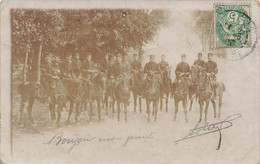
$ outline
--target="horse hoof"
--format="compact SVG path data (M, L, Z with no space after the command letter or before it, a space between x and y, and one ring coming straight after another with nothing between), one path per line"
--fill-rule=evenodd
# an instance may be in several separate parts
M200 124L201 120L200 118L198 122L199 122Z

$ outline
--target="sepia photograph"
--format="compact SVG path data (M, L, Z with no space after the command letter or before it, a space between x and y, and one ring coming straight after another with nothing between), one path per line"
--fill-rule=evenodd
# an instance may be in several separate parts
M0 158L3 163L34 164L133 163L165 163L238 164L259 163L260 146L259 141L260 74L259 57L260 4L256 0L245 0L226 3L222 1L170 1L170 3L154 1L133 2L121 1L106 2L102 1L60 1L41 1L18 4L22 1L15 0L11 2L2 1L1 24L1 152Z

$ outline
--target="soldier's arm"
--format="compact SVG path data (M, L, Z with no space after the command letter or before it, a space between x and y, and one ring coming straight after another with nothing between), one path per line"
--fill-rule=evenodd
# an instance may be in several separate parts
M175 75L178 76L179 75L179 71L180 69L178 64L175 70Z
M191 65L187 64L187 73L190 74L191 72L190 66Z
M218 68L216 63L215 62L215 66L214 73L217 74L218 72Z

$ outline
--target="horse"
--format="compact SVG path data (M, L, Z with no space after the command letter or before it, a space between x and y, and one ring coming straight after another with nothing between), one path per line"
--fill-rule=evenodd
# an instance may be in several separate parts
M166 96L165 99L166 108L166 112L168 112L168 101L171 88L171 80L170 76L171 72L169 67L167 70L166 68L166 70L162 72L161 76L162 78L162 82L163 84L160 91L160 109L162 112L163 104L164 95Z
M153 102L153 111L152 113L154 117L154 121L158 120L157 119L158 106L160 95L160 90L162 83L162 81L160 75L157 75L153 73L150 73L150 75L148 75L146 80L147 84L147 85L145 89L145 96L144 94L146 101L147 111L146 111L148 115L148 123L150 120L150 103Z
M193 65L192 67L191 65L191 85L189 89L189 96L190 104L189 111L193 110L192 109L193 102L194 100L194 96L196 96L196 101L197 99L197 89L198 75L200 71L200 70L202 67L197 66Z
M79 79L65 78L61 79L58 77L53 77L51 76L47 78L47 85L51 85L48 87L51 88L49 92L49 96L50 96L52 101L49 105L53 107L51 109L50 107L52 120L55 120L55 105L57 105L58 111L58 116L56 122L58 127L60 126L60 122L62 110L66 105L67 102L70 102L70 107L68 116L67 120L67 124L71 123L70 122L70 118L75 104L76 104L76 109L75 118L76 122L78 121L80 102L81 104L81 92L83 92L85 86L83 81Z
M88 84L87 91L87 99L90 105L89 117L89 121L91 121L93 112L93 104L95 100L97 102L98 114L98 119L100 122L101 118L101 105L104 98L107 87L106 83L107 79L107 77L105 73L101 72L99 72L94 78L89 81L92 81Z
M143 85L145 77L145 75L143 71L142 70L140 71L133 71L133 75L130 81L131 83L131 89L133 94L134 104L134 112L136 112L137 104L137 98L139 98L139 110L141 114L142 112L142 99L143 89Z
M108 114L108 108L110 107L112 109L112 113L114 113L114 106L115 98L113 93L114 89L113 82L114 84L114 80L113 79L109 79L108 81L107 79L107 90L106 88L103 104L104 102L103 106L105 106L106 114L107 116ZM110 101L110 105L109 103Z
M200 117L199 122L201 122L202 118L203 107L204 103L206 104L204 112L205 112L205 122L207 122L207 117L209 102L210 101L212 102L214 113L214 117L216 117L216 104L215 99L216 97L219 98L219 110L218 117L220 117L220 111L222 104L222 99L223 93L225 90L225 85L221 82L217 82L215 81L213 76L211 75L207 75L207 73L204 68L202 69L201 69L198 75L198 88L197 93L199 101L200 107ZM214 87L216 88L214 94Z
M129 78L127 74L128 73L124 73L120 75L116 78L116 80L114 85L115 87L115 96L117 103L118 121L120 121L121 104L125 105L124 106L125 121L127 122L127 106L129 106L130 93Z
M175 108L174 117L174 121L176 121L178 110L179 102L181 102L182 100L184 111L186 124L188 122L187 113L187 98L189 93L189 89L191 85L191 83L189 77L181 76L180 77L176 77L178 78L172 84L172 89L171 93L173 97L174 95Z
M19 109L19 122L22 123L23 117L23 111L27 104L27 111L29 118L30 123L34 124L35 126L34 120L32 114L32 110L35 99L42 103L47 103L47 96L45 90L48 88L44 88L44 86L40 83L35 82L31 81L31 82L22 83L17 86L18 93L21 95L21 101ZM39 97L39 91L43 91L44 97Z

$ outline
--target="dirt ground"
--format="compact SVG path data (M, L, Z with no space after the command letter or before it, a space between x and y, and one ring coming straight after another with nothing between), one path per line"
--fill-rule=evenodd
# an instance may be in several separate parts
M71 118L71 124L67 125L65 123L68 112L64 111L62 114L62 123L60 128L56 127L55 123L50 120L50 113L46 105L35 102L33 109L33 116L37 125L34 126L25 121L25 127L20 127L17 120L20 100L19 95L14 93L13 102L13 155L17 163L49 163L69 163L73 164L94 163L187 163L247 163L252 160L256 163L259 161L258 138L255 134L259 129L259 89L259 78L257 81L257 71L252 73L252 68L247 67L249 63L253 63L254 57L245 59L246 62L236 61L238 62L218 60L219 69L218 80L222 81L226 86L226 91L224 92L222 114L220 119L213 117L213 109L211 103L209 107L208 118L208 123L214 123L223 120L229 116L236 113L240 113L242 117L233 121L233 126L227 129L221 131L222 135L222 141L221 148L217 150L219 139L219 133L213 133L183 141L176 144L173 142L180 139L188 134L189 130L195 127L199 118L199 104L195 102L192 111L188 111L188 115L189 123L185 123L183 108L180 103L177 121L173 122L174 104L174 100L170 98L169 103L169 110L167 114L164 109L158 112L158 118L157 122L147 122L147 115L145 112L145 101L143 101L143 114L133 112L133 102L132 97L128 111L128 123L124 122L123 115L121 111L121 122L117 121L116 116L109 111L109 115L105 116L105 111L102 112L102 120L98 121L96 112L92 122L88 123L86 116L81 114L79 123L75 123L74 118L74 112ZM118 140L99 142L95 141L91 142L83 142L75 146L71 152L68 151L72 144L47 144L59 132L63 132L63 138L70 138L84 137L89 138L93 137L106 139L116 137L122 139ZM142 139L128 141L127 146L123 146L129 136L149 136L150 134L151 138L146 140ZM24 111L24 119L28 118L26 111Z

